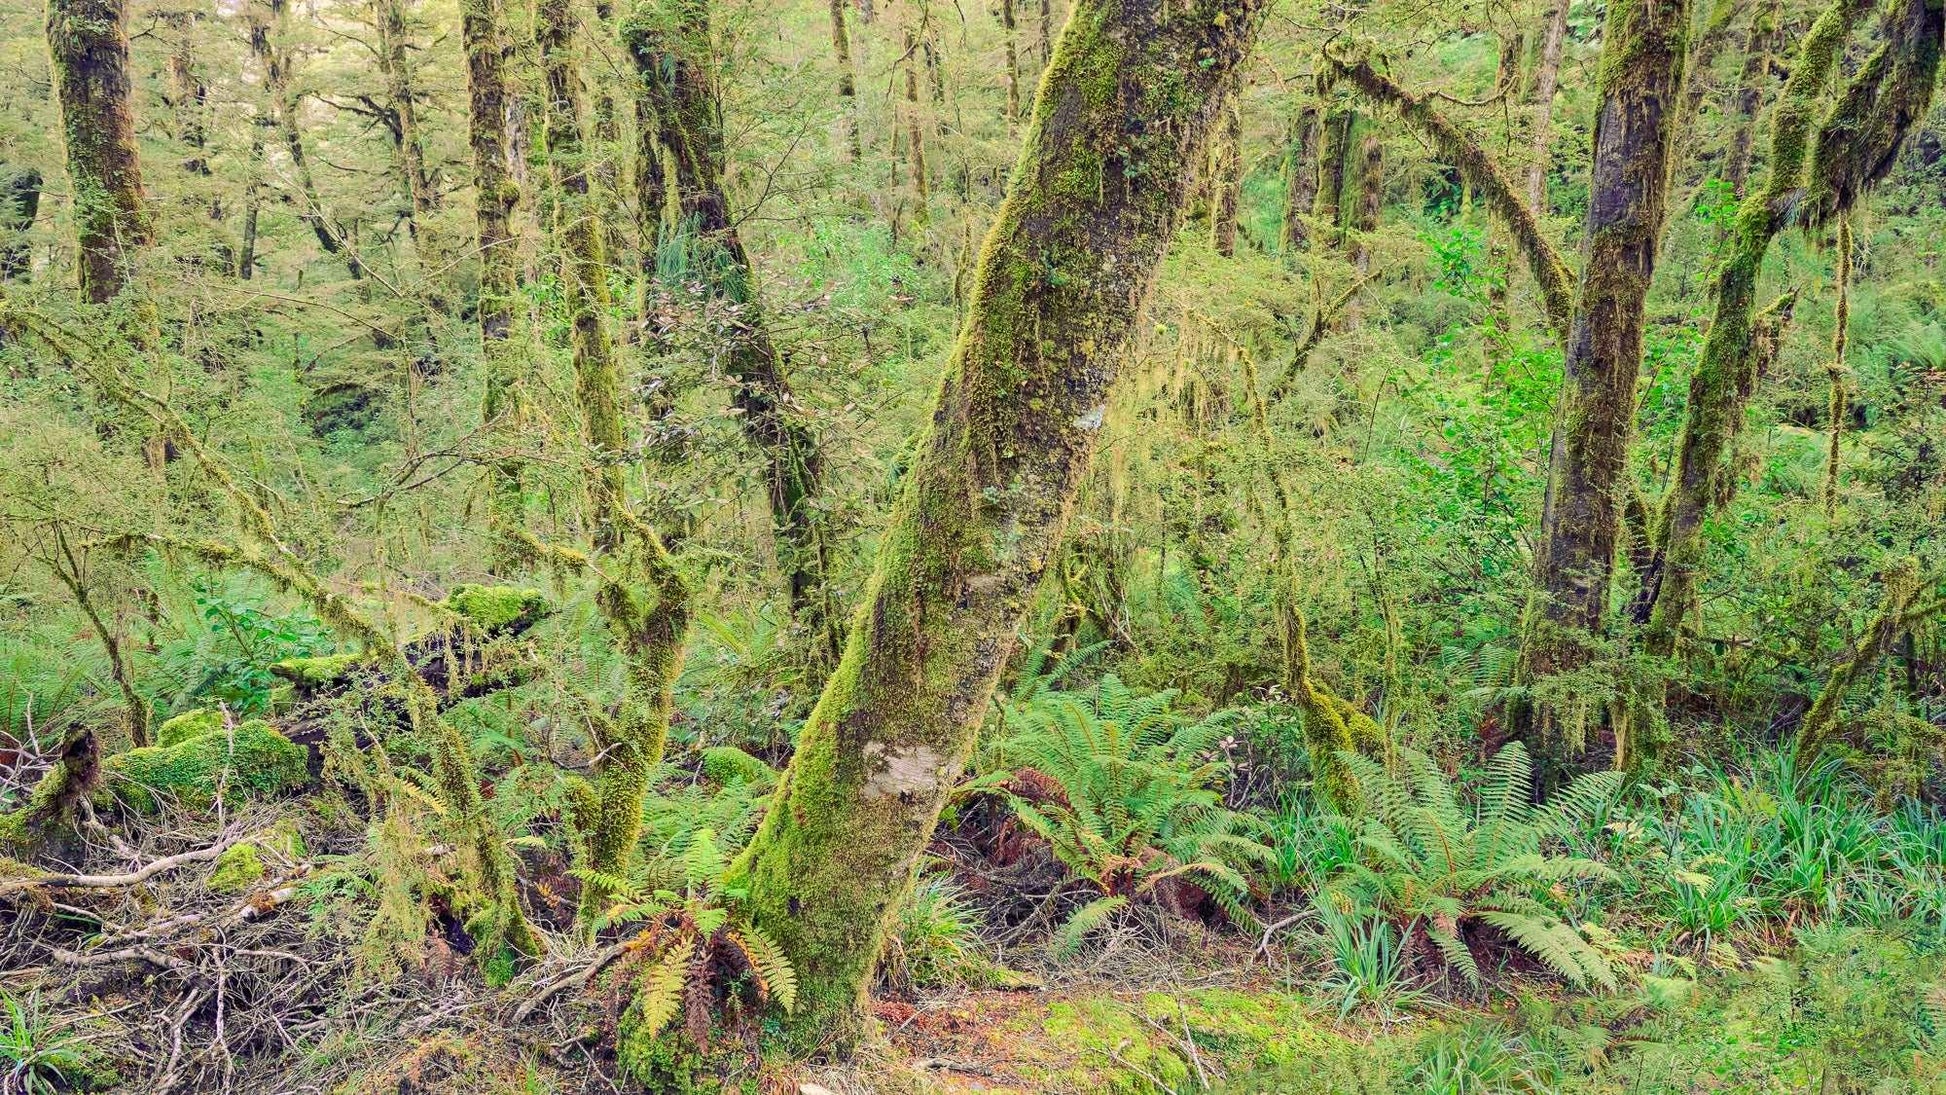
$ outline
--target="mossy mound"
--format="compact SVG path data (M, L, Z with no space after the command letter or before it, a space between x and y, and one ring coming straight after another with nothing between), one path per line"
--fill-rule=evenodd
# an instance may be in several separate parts
M777 781L778 773L762 760L735 746L712 746L702 750L702 772L712 782L723 784L739 782L759 787L769 786Z
M223 729L223 715L219 710L207 708L197 708L166 720L158 728L156 744L163 747L170 747L194 737Z
M227 731L223 729L191 737L171 745L136 749L107 758L103 764L104 785L100 794L111 798L117 796L144 813L157 809L159 797L171 797L193 806L207 806L221 793L228 799L281 794L308 782L305 750L263 722L252 720Z
M539 590L517 587L464 584L453 588L444 602L445 606L460 616L475 630L491 634L516 632L531 626L547 614L550 606L544 594Z

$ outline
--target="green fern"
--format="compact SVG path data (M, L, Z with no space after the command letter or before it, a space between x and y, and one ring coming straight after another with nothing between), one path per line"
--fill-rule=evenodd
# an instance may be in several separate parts
M1614 871L1595 860L1550 852L1552 841L1578 831L1618 796L1621 776L1612 772L1583 775L1539 809L1528 804L1532 766L1521 744L1512 742L1492 758L1472 805L1463 804L1451 781L1423 754L1402 750L1398 775L1359 755L1345 755L1364 792L1367 811L1357 838L1361 854L1326 885L1348 904L1398 925L1404 938L1422 932L1445 967L1477 987L1485 979L1470 938L1486 927L1573 985L1615 987L1615 975L1606 958L1569 923L1558 887L1571 882L1614 881Z
M1255 818L1224 808L1219 788L1226 769L1217 743L1231 728L1226 716L1190 721L1171 711L1174 692L1138 694L1108 675L1092 694L1043 693L1026 707L1009 707L1009 722L1016 730L1000 747L1002 762L1014 775L1004 789L1017 822L1047 842L1057 859L1106 898L1140 899L1154 895L1163 882L1174 879L1195 886L1235 920L1247 923L1253 877L1272 865L1272 852L1260 841L1264 825Z

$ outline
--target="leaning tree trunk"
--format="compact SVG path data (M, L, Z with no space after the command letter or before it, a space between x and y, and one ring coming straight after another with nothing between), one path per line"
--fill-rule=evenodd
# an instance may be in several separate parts
M127 25L128 9L124 0L50 0L45 31L53 63L54 89L60 110L79 251L79 287L90 302L103 303L117 296L125 286L134 252L152 241L152 226L145 207L142 177L135 136Z
M1603 631L1608 609L1642 353L1644 308L1665 216L1671 149L1677 135L1688 10L1683 0L1653 4L1610 4L1605 30L1588 211L1583 232L1583 270L1565 355L1565 384L1556 406L1551 463L1536 567L1539 602L1526 645L1526 668L1534 678L1571 670L1585 664L1592 653L1586 639ZM1543 709L1530 727L1543 782L1572 761L1576 743L1560 741Z
M855 1032L875 962L950 790L973 747L978 726L1045 570L1053 562L1147 290L1176 227L1193 167L1258 24L1265 0L1077 0L1037 97L1020 161L982 255L966 318L933 414L878 552L877 567L840 663L801 734L798 749L757 835L734 869L757 924L784 946L800 979L796 1023Z
M570 323L577 400L592 468L587 481L599 577L597 604L625 657L627 693L618 714L594 716L598 752L586 866L601 875L625 875L640 831L642 804L652 771L662 758L691 611L688 588L658 535L627 510L621 460L626 452L620 369L606 323L609 309L601 196L594 191L597 163L587 149L582 127L586 97L575 54L578 21L569 0L542 0L537 9L536 38L546 89L546 148L554 189L555 234L562 254L562 295ZM607 884L589 881L582 892L580 910L585 922L594 919L612 895Z
M640 75L642 100L655 121L655 133L640 136L644 159L658 150L669 165L685 231L693 233L691 268L711 293L738 306L736 330L725 357L725 370L736 386L733 399L746 435L763 455L780 566L788 582L792 616L806 628L827 664L836 659L841 638L826 579L827 550L818 499L823 468L816 441L796 405L756 294L754 270L731 216L723 179L726 160L721 108L711 62L709 0L652 0L639 7L622 32Z
M1886 41L1844 86L1813 140L1812 121L1853 28L1873 6L1871 0L1834 0L1807 34L1773 114L1769 174L1764 187L1741 202L1716 276L1714 317L1691 384L1673 478L1638 597L1648 651L1661 657L1672 653L1689 609L1703 557L1703 525L1717 500L1725 455L1755 384L1752 321L1758 276L1772 240L1794 215L1812 226L1845 212L1871 184L1888 171L1904 138L1929 106L1937 75L1945 13L1939 0L1905 0L1886 18Z
M512 531L522 526L522 463L509 450L519 443L519 427L524 419L520 359L511 340L518 293L518 249L511 222L519 194L509 166L507 131L508 89L506 71L512 48L498 25L501 17L499 0L462 0L461 33L466 57L469 101L469 137L475 184L475 231L480 271L477 310L484 376L483 418L499 449L488 470L488 516L496 546L494 564L503 569L517 556L511 546Z

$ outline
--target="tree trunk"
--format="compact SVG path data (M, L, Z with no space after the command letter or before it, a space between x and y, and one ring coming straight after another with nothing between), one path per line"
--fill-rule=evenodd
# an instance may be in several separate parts
M1556 0L1549 11L1542 38L1541 52L1532 89L1532 101L1535 108L1527 180L1527 202L1537 218L1545 218L1549 211L1546 199L1545 179L1551 160L1550 150L1553 102L1558 90L1559 77L1565 46L1570 0Z
M1752 22L1745 37L1743 63L1731 109L1735 122L1721 175L1739 200L1745 197L1752 156L1756 123L1772 65L1771 54L1776 39L1780 0L1761 0L1752 15Z
M1211 206L1210 220L1212 244L1218 254L1227 258L1235 256L1242 187L1242 130L1239 95L1233 89L1225 98L1210 145L1209 163Z
M1319 160L1319 182L1313 215L1318 228L1328 234L1331 246L1342 246L1343 207L1352 132L1356 118L1355 112L1344 106L1334 106L1325 115L1323 126L1323 142Z
M596 164L585 146L581 121L586 99L575 55L578 23L570 0L542 0L537 9L536 36L546 88L546 147L555 194L555 233L562 255L562 295L570 323L577 400L592 470L587 478L594 548L602 563L596 602L624 654L628 692L617 715L593 720L600 758L596 765L594 815L588 832L588 868L607 875L625 874L640 830L642 805L652 771L661 760L691 611L687 587L656 532L631 515L626 505L621 459L626 450L619 366L606 324L609 305L601 202L593 184ZM600 913L611 896L608 886L590 881L582 891L580 909L585 922Z
M510 171L507 132L508 91L506 70L512 49L500 29L499 0L462 0L461 31L467 66L469 137L475 185L475 234L480 268L477 310L484 374L483 418L501 450L520 444L518 429L524 418L520 358L511 342L518 291L518 249L511 222L519 193ZM488 469L488 515L496 546L494 566L504 568L513 562L509 531L522 526L522 469L520 460L503 451Z
M152 242L152 226L145 206L142 177L135 136L125 0L50 0L46 28L65 143L79 253L78 269L80 289L89 301L101 304L119 295L128 280L134 252Z
M185 157L181 163L183 170L195 176L209 176L210 170L207 154L207 111L208 87L197 72L193 48L195 16L189 12L172 13L170 19L176 36L175 47L169 58L169 98L173 116L173 136L182 147Z
M1021 115L1021 105L1015 9L1014 0L1001 0L1000 11L1004 42L1006 93L1006 117L1008 132L1013 134Z
M1371 257L1369 236L1378 227L1383 197L1383 144L1381 136L1375 127L1368 127L1360 141L1360 184L1356 216L1351 228L1356 234L1350 237L1353 263L1357 272L1361 277L1370 273Z
M1316 104L1309 104L1300 110L1292 132L1286 166L1287 180L1286 205L1282 224L1283 246L1290 252L1302 251L1308 246L1310 229L1305 219L1312 212L1319 189L1318 143L1320 114Z
M929 221L929 175L926 163L918 77L918 29L914 24L914 16L909 11L905 16L903 32L904 57L903 61L906 108L906 128L914 195L914 223L922 227Z
M1664 221L1671 152L1677 133L1688 10L1683 0L1645 5L1611 4L1603 37L1601 103L1595 124L1590 204L1583 232L1583 270L1565 356L1565 385L1557 402L1550 471L1537 560L1538 614L1527 644L1527 669L1533 678L1575 669L1593 655L1584 639L1604 631L1619 532L1642 351L1644 308ZM1534 745L1544 781L1571 762L1576 749L1554 737L1542 710Z
M415 99L416 95L409 59L406 0L377 0L374 18L378 33L378 61L392 115L391 122L398 156L400 177L407 194L407 228L424 253L428 248L426 220L437 204L436 190L428 172Z
M1871 7L1871 0L1834 0L1808 33L1773 115L1769 174L1765 188L1742 201L1715 279L1716 311L1690 387L1672 484L1656 529L1656 544L1638 601L1646 615L1645 647L1655 656L1672 654L1691 601L1702 558L1702 526L1716 499L1724 456L1753 386L1752 319L1759 272L1773 237L1781 229L1803 183L1812 119L1853 28ZM1907 0L1922 6L1929 0Z
M1054 34L1052 0L1039 0L1039 19L1037 25L1037 44L1041 67L1041 72L1045 72L1051 60Z
M855 1033L874 965L949 791L972 749L977 729L1046 568L1053 560L1155 269L1174 232L1190 173L1258 25L1264 0L1078 0L1056 49L1007 198L985 245L968 312L932 417L878 552L876 572L840 663L802 732L798 749L758 833L732 872L748 889L753 917L789 954L800 981L796 1025Z
M1838 257L1835 278L1836 299L1834 317L1832 359L1827 368L1829 387L1826 466L1822 492L1822 499L1827 520L1834 517L1839 492L1844 419L1847 413L1847 354L1853 243L1850 221L1846 218L1839 221L1837 244Z
M834 54L839 74L837 86L849 159L855 164L862 156L857 109L856 85L846 21L846 0L830 0L829 6ZM645 237L643 244L644 250L648 251L649 245Z
M826 578L826 547L818 506L823 467L815 438L798 412L755 290L755 272L732 219L723 179L727 153L721 121L722 112L711 64L709 0L660 0L642 6L622 31L642 83L642 99L658 122L655 135L643 135L640 144L658 146L673 169L673 185L686 231L694 234L689 266L713 294L739 305L737 327L725 358L725 370L736 386L733 398L745 434L765 458L767 488L780 566L788 581L792 616L806 628L826 665L836 660L841 637Z
M37 219L43 178L39 171L29 168L0 168L0 282L26 277L31 269L31 249L25 237Z

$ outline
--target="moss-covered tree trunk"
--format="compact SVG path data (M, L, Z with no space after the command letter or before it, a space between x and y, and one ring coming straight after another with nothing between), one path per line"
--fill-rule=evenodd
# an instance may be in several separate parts
M1342 246L1342 209L1349 168L1350 145L1356 118L1355 112L1341 104L1335 104L1325 113L1318 169L1319 181L1312 212L1315 226L1324 236L1324 242L1331 246Z
M1234 88L1225 98L1210 145L1209 166L1211 241L1216 252L1225 257L1233 257L1236 253L1239 213L1242 197L1242 125L1240 99Z
M854 1030L887 928L897 915L944 800L973 747L976 730L1045 570L1052 563L1157 264L1172 239L1193 168L1259 21L1264 0L1077 0L1037 97L1018 167L982 253L970 304L930 423L880 545L875 573L839 666L827 684L761 828L734 869L758 925L782 944L800 977L797 1017L806 1029Z
M1006 99L1005 104L1007 126L1009 133L1013 132L1021 116L1021 103L1019 69L1017 45L1017 23L1014 0L1001 0L999 10L1004 42Z
M1348 240L1355 269L1362 276L1371 272L1370 234L1377 229L1382 208L1384 175L1382 137L1375 127L1368 126L1361 137L1359 145L1359 187L1354 214L1349 224Z
M670 166L684 236L691 242L690 269L712 293L738 305L738 328L724 358L743 430L765 459L767 489L780 566L787 580L793 617L806 628L825 661L835 661L841 637L826 577L827 551L818 498L824 469L816 440L798 409L755 290L755 271L732 218L724 181L727 154L711 49L710 9L707 0L653 0L640 6L623 31L640 79L642 99L655 121L655 131L638 139L645 158L654 147Z
M522 525L522 462L508 451L520 442L517 429L524 420L520 362L512 337L518 292L518 251L512 220L519 193L510 169L507 134L509 41L500 28L501 10L498 0L462 0L461 32L467 67L469 143L473 164L475 237L480 271L477 313L484 375L483 418L499 450L488 471L488 514L496 547L494 565L502 569L514 561L510 532Z
M79 253L78 278L83 295L100 304L118 296L127 282L134 253L152 241L152 225L146 209L136 138L127 31L128 9L125 0L49 0L45 31L51 54L55 95L60 111Z
M921 227L929 222L930 186L921 113L918 72L919 63L919 13L907 10L903 21L905 125L914 199L913 221Z
M1292 128L1286 166L1286 200L1282 224L1282 244L1288 252L1300 251L1308 247L1310 230L1305 218L1311 214L1319 188L1318 140L1320 115L1316 104L1308 104L1300 110Z
M1726 455L1755 384L1753 317L1759 273L1772 240L1794 215L1814 224L1844 212L1866 187L1889 169L1900 143L1930 103L1940 58L1940 40L1946 17L1939 0L1904 0L1887 16L1885 41L1831 101L1815 137L1811 129L1852 29L1874 7L1870 0L1833 0L1805 37L1773 114L1768 176L1764 187L1742 201L1717 268L1714 317L1690 387L1673 476L1638 597L1648 651L1665 656L1673 651L1691 604L1704 552L1703 527L1719 496Z
M1730 110L1734 123L1721 174L1739 200L1746 196L1747 183L1752 162L1755 130L1764 92L1768 86L1772 63L1771 56L1778 30L1780 3L1776 0L1764 0L1755 7L1744 41L1742 65Z
M1590 656L1586 640L1604 630L1618 539L1642 352L1645 305L1665 217L1671 151L1677 134L1688 11L1684 0L1662 0L1656 3L1612 3L1607 12L1587 216L1583 232L1583 267L1565 355L1565 382L1556 406L1548 486L1536 559L1537 597L1526 649L1527 669L1536 677L1573 669ZM1572 744L1558 741L1543 710L1535 727L1535 753L1544 770L1571 762Z
M578 20L570 0L541 0L536 13L536 40L546 89L545 144L554 191L554 234L561 253L563 302L570 322L577 400L590 468L586 481L599 577L597 604L625 657L626 693L616 714L593 719L599 752L588 836L588 868L610 876L625 874L640 830L642 804L652 772L663 756L676 678L691 616L688 587L658 535L627 509L622 462L627 452L619 365L607 326L609 306L602 201L596 190L596 163L582 134L586 97L577 61ZM592 919L611 896L608 885L590 881L582 890L581 915Z

